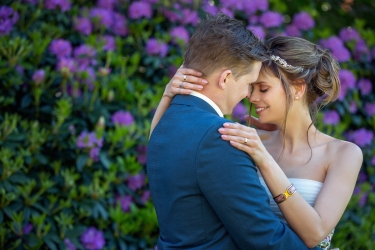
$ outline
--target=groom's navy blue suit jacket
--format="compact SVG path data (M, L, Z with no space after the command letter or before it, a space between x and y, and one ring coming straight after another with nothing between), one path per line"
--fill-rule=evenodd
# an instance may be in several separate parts
M149 142L147 161L147 173L149 181L152 199L156 209L160 230L158 245L158 250L167 249L258 249L267 250L276 249L280 250L287 249L308 249L297 235L285 224L281 222L270 209L267 193L260 183L255 165L250 157L245 153L233 147L228 142L221 139L218 129L226 122L231 122L219 116L213 108L203 100L194 96L188 96L177 95L154 130Z

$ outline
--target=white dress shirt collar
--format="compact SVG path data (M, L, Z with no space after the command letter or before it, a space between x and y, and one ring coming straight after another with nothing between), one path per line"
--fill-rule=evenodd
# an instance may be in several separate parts
M224 117L223 113L222 112L218 106L210 99L206 96L200 93L195 91L191 91L190 95L196 96L197 97L205 101L206 102L215 109L215 110L218 114L220 117Z

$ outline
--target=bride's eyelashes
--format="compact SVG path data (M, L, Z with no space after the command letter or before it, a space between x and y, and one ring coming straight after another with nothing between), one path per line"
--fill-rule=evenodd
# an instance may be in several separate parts
M268 91L268 88L264 88L266 89L260 89L260 92L264 93Z

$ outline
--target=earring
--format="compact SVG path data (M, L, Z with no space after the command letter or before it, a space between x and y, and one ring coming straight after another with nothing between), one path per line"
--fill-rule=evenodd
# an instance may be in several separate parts
M297 95L296 97L297 101L299 98Z

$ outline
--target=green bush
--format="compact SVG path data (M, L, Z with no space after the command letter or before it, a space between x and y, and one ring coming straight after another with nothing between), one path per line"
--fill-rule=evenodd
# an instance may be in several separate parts
M342 47L336 54L341 60L341 67L347 70L340 76L344 89L341 99L323 110L317 123L318 128L336 137L353 141L362 147L365 158L356 192L336 230L332 245L342 248L367 249L374 247L375 237L374 192L375 181L374 164L375 95L372 90L374 86L375 58L373 31L363 19L352 23L352 28L338 27L336 23L318 23L325 13L316 10L320 2L300 1L290 9L285 2L260 0L250 4L246 1L206 1L184 0L177 1L151 0L146 1L104 0L95 1L75 0L29 0L15 1L5 0L0 7L0 240L0 249L145 249L154 247L158 236L157 218L149 194L145 169L148 137L151 119L169 78L182 63L185 44L194 30L197 20L208 12L222 11L244 21L259 36L265 38L283 33L297 35L332 48L339 43ZM240 120L248 104L242 103L236 107L233 119ZM306 26L295 27L298 17ZM349 19L341 12L340 18Z

